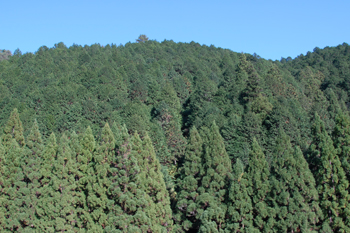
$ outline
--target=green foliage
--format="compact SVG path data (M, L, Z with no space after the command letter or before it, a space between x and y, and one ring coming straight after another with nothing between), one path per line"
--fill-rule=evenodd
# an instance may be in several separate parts
M1 223L2 231L16 231L22 229L21 220L23 220L22 215L19 211L22 203L24 194L28 193L24 191L25 185L23 174L21 166L21 162L23 154L23 149L19 145L15 139L11 139L11 144L8 144L5 148L5 154L3 155L4 161L2 161L2 173L1 194L1 204L3 212L1 219Z
M336 123L332 137L334 138L333 140L335 148L338 149L340 162L347 176L347 180L350 181L350 120L349 116L343 113L339 113L336 118Z
M179 172L179 176L177 179L177 190L179 190L177 197L176 210L175 208L176 215L174 216L178 225L178 231L183 230L188 231L191 229L198 229L199 225L200 211L201 205L197 202L198 197L204 189L200 189L202 180L204 174L203 161L203 142L196 128L197 127L193 127L190 132L189 140L186 148L183 166L181 168Z
M288 136L281 130L279 133L274 152L274 158L272 166L272 174L271 201L275 209L276 215L275 219L276 223L274 228L277 232L282 231L296 231L300 230L304 232L311 232L315 230L320 217L322 216L318 203L318 193L317 193L315 180L301 151L299 148L293 149Z
M162 101L160 105L156 110L156 122L161 128L165 137L167 147L169 148L170 156L160 158L163 164L173 163L176 164L178 160L182 159L184 152L184 148L186 144L186 141L182 134L178 119L176 115L166 103Z
M253 222L253 226L261 231L269 231L274 224L274 219L275 213L274 209L270 205L270 203L268 199L271 188L270 179L270 175L269 166L267 162L264 154L256 139L254 137L249 154L249 162L247 172L245 177L249 183L247 184L248 190L248 194L251 200L252 204Z
M146 35L142 34L138 37L139 38L135 40L137 41L135 42L142 43L149 40L149 39Z
M140 182L139 189L145 192L151 199L154 204L149 208L151 209L147 211L152 211L152 214L147 214L151 218L151 222L153 226L157 227L157 232L165 232L171 230L173 226L172 215L170 204L170 200L169 195L167 191L161 170L161 166L158 159L156 157L154 149L151 140L147 133L142 141L137 133L135 133L133 138L133 151L138 162L140 168L140 172L139 176Z
M94 176L92 176L91 184L88 185L92 188L91 189L87 198L87 204L90 209L90 215L92 218L92 222L90 228L91 230L95 230L102 231L103 228L108 225L108 218L107 214L110 209L113 202L108 196L106 191L107 191L111 184L110 178L112 175L113 171L112 167L115 155L115 142L113 134L110 128L108 123L106 123L102 130L101 135L101 140L100 144L95 151L93 155L94 169Z
M114 202L111 207L108 216L109 225L106 229L107 232L113 232L113 229L118 229L123 232L135 231L140 232L147 232L152 231L154 232L159 229L151 222L150 206L152 205L152 201L148 195L140 187L140 180L139 178L140 170L137 159L132 151L132 145L131 138L128 133L125 125L121 128L116 159L111 163L116 164L112 170L111 183L108 189L109 196Z
M236 232L259 232L258 229L253 227L253 209L252 200L248 193L248 181L245 177L244 166L241 160L237 159L237 160L233 167L233 179L230 187L229 194L229 201L227 214L229 217L226 222L227 226L225 231Z
M218 231L224 227L227 208L226 198L228 189L232 179L232 173L231 161L228 156L224 144L223 139L220 134L217 126L214 121L211 128L205 130L206 133L204 141L204 156L203 167L205 172L202 179L200 190L200 196L198 197L198 201L202 207L201 211L199 212L200 216L201 224L199 232L206 232L216 230Z
M24 146L25 142L24 140L23 129L22 123L19 118L18 110L15 108L12 112L10 117L5 127L4 128L2 140L3 140L4 145L11 145L12 143L12 139L15 139L19 146Z
M56 231L64 231L73 232L79 230L76 226L76 220L78 217L75 207L77 202L76 198L77 194L77 183L75 177L75 172L77 168L77 164L72 150L71 150L67 136L64 133L61 138L58 146L57 157L53 167L53 174L52 181L50 184L52 191L51 197L49 201L52 205L52 207L55 211L51 215L51 217L56 220L53 224Z
M313 142L310 147L314 155L317 153L319 164L315 177L317 177L317 188L320 198L320 206L324 214L322 229L328 229L330 228L334 231L347 232L349 229L349 224L348 217L350 208L348 204L350 196L347 190L349 186L349 182L346 178L346 174L341 165L338 155L338 151L334 148L332 139L331 138L326 131L324 123L316 113L313 129Z
M24 160L21 165L23 170L24 180L26 182L26 186L23 187L23 191L27 193L24 196L24 203L20 208L22 224L26 227L31 226L37 227L40 218L37 217L36 207L38 203L39 199L37 193L40 193L42 175L40 171L43 161L43 154L44 147L42 137L36 120L35 120L29 135L27 138L27 150L25 151L25 155Z
M36 52L23 54L18 50L11 56L4 50L0 51L0 67L0 231L39 232L67 231L72 232L177 232L194 231L209 232L332 231L348 231L348 201L349 163L348 148L349 64L350 46L345 43L336 47L317 48L313 51L293 59L289 58L278 61L266 60L256 55L240 54L228 50L194 43L176 43L170 40L158 42L141 35L138 42L121 45L66 46L62 43L55 44L53 48L43 46ZM314 195L315 185L308 166L316 179L320 200Z

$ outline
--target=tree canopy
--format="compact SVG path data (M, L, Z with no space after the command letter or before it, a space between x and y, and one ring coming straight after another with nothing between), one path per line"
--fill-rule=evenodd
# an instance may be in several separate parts
M136 42L117 46L113 44L104 46L97 44L88 46L56 44L51 48L42 45L35 53L22 53L17 49L13 55L6 50L0 52L0 232L264 232L348 232L350 227L349 188L350 177L349 166L350 127L349 108L350 46L345 43L336 47L316 48L313 52L279 61L266 60L258 56L194 43L176 43L170 39L159 42L150 39L145 35L140 35Z

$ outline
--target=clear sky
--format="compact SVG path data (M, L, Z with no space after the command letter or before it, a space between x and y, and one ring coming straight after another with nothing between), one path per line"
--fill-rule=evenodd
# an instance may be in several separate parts
M146 34L149 38L160 42L165 39L177 42L189 42L194 41L202 44L231 49L236 52L256 53L266 59L278 60L282 57L295 57L308 51L312 51L315 47L336 46L345 42L350 44L350 1L298 0L274 0L250 0L212 1L170 0L156 1L137 0L122 1L102 0L96 1L88 0L32 1L2 0L0 4L1 8L0 21L0 49L7 49L13 51L18 48L23 52L35 52L41 46L53 47L57 42L63 42L66 46L70 46L74 43L81 45L98 43L104 45L113 43L118 45L133 42L141 34Z

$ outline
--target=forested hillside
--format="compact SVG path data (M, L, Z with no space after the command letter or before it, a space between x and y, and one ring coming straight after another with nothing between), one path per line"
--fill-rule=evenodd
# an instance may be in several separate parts
M37 52L22 54L18 49L12 54L3 49L0 56L0 232L11 232L239 232L350 232L349 184L350 178L350 121L349 112L350 72L350 46L345 43L336 47L317 48L294 59L289 58L278 61L265 60L257 55L238 53L212 46L202 46L197 43L178 43L167 41L140 40L136 43L121 45L66 46L61 42L52 48L40 47Z

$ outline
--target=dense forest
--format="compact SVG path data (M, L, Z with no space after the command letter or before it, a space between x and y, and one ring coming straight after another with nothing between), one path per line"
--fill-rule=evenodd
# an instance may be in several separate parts
M349 192L350 170L350 46L345 43L336 47L317 48L296 58L283 58L279 61L266 60L255 54L236 53L226 49L192 43L158 42L141 36L136 43L102 46L98 44L88 46L56 44L53 48L41 47L33 54L0 50L0 232L182 232L350 232L350 196Z

